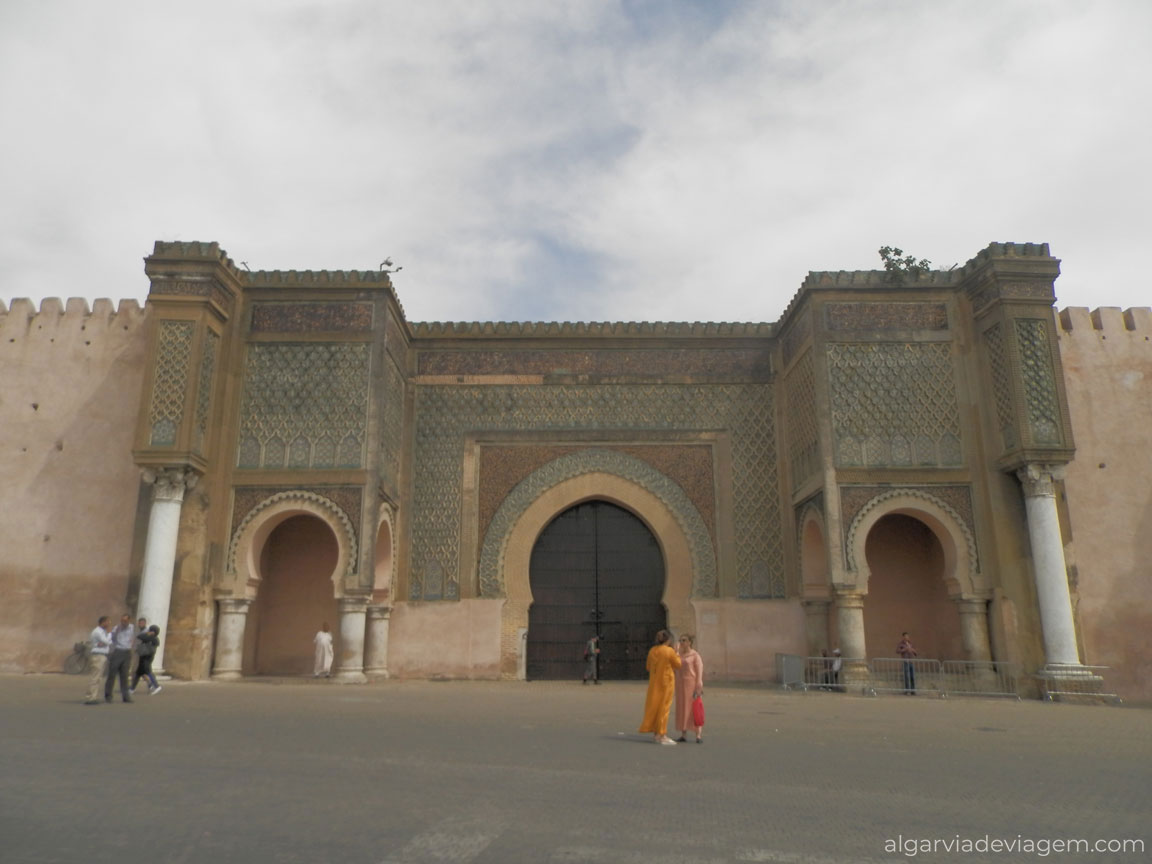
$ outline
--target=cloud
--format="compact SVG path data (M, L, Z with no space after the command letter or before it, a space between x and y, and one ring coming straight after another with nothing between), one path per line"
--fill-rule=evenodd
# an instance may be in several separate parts
M1152 24L1152 9L1141 3L718 3L592 2L412 3L212 2L180 6L153 3L9 2L0 11L0 106L14 122L0 147L0 296L138 296L147 291L141 261L155 239L215 240L254 269L374 269L387 254L406 267L396 285L411 319L775 320L809 269L872 269L878 246L892 243L944 266L961 263L992 240L1046 241L1065 259L1061 303L1143 305L1131 254L1148 232L1150 121L1142 89L1152 70L1140 40Z

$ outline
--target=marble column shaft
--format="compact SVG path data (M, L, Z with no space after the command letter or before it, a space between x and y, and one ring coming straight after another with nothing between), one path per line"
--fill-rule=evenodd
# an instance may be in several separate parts
M242 672L243 650L247 616L252 600L245 598L219 598L218 603L219 612L216 630L216 648L212 674L212 678L226 680L241 678Z
M160 642L153 659L155 671L162 671L165 647L168 636L167 630L182 505L185 491L193 487L197 478L195 474L182 468L170 468L159 470L144 470L144 479L152 484L152 497L141 581L137 605L137 618L143 617L160 628Z

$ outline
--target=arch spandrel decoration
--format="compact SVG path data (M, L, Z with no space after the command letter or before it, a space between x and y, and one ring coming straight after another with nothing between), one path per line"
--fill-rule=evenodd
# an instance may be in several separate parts
M964 520L957 511L944 501L921 488L908 487L893 489L874 496L862 507L853 520L847 532L846 551L848 570L856 575L856 587L866 591L870 572L865 555L865 544L872 527L883 517L892 514L909 515L925 523L933 531L944 550L949 593L955 595L973 595L986 593L989 589L980 570L975 538Z
M717 582L716 560L711 538L704 520L681 487L665 475L640 459L615 451L593 448L559 458L541 467L522 480L513 488L496 512L485 535L480 558L479 575L480 596L494 598L507 596L504 581L504 559L509 539L519 517L544 492L562 482L586 474L598 473L614 475L639 486L658 498L674 517L689 545L693 571L692 597L715 597Z
M275 527L292 516L301 515L314 515L329 526L336 538L338 549L337 563L331 576L336 597L343 597L345 587L355 572L358 550L356 534L351 521L343 509L329 499L313 492L301 490L289 490L274 494L255 505L245 516L233 533L228 552L226 579L235 583L243 593L252 593L260 578L256 561L264 542Z

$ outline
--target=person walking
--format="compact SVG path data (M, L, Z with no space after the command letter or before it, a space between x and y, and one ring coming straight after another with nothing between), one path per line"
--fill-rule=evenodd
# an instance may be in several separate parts
M595 684L600 684L598 676L598 656L600 653L599 636L595 634L586 643L584 652L585 668L583 676L583 685L591 681Z
M897 654L903 659L903 679L905 695L915 695L916 690L914 660L918 653L911 643L909 632L904 632L896 650Z
M96 627L92 630L89 637L90 659L90 676L84 704L89 705L99 705L99 694L100 688L107 674L108 656L111 644L111 635L107 629L111 621L110 616L101 616Z
M687 741L686 735L689 728L694 732L696 744L702 743L702 725L696 725L694 714L694 701L702 697L703 687L703 672L702 659L694 647L694 636L686 634L679 638L678 650L682 665L675 672L676 728L682 733L676 741L683 743Z
M674 741L666 735L669 711L675 694L675 670L681 668L682 662L676 650L669 645L671 634L663 629L656 634L654 646L649 650L646 665L649 675L649 679L643 719L638 731L653 733L654 743L665 745L676 745Z
M162 686L158 683L152 670L152 664L159 642L159 626L152 625L137 635L137 647L138 663L132 679L131 689L134 694L141 676L147 678L150 696L162 691Z
M104 699L111 704L115 678L119 678L121 698L124 703L133 702L129 687L129 672L135 639L135 629L128 614L121 615L120 624L111 632L112 643L108 659L108 668L105 682Z
M334 655L333 644L333 639L328 623L324 622L314 638L315 653L314 666L314 677L330 677Z

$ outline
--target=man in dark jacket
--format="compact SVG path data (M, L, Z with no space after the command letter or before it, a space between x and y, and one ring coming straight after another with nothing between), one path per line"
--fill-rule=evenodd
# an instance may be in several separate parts
M149 684L149 694L153 695L159 692L162 688L157 681L152 671L152 662L159 643L159 626L153 625L136 636L138 643L137 651L139 662L132 683L132 689L134 693L141 677L147 677Z

